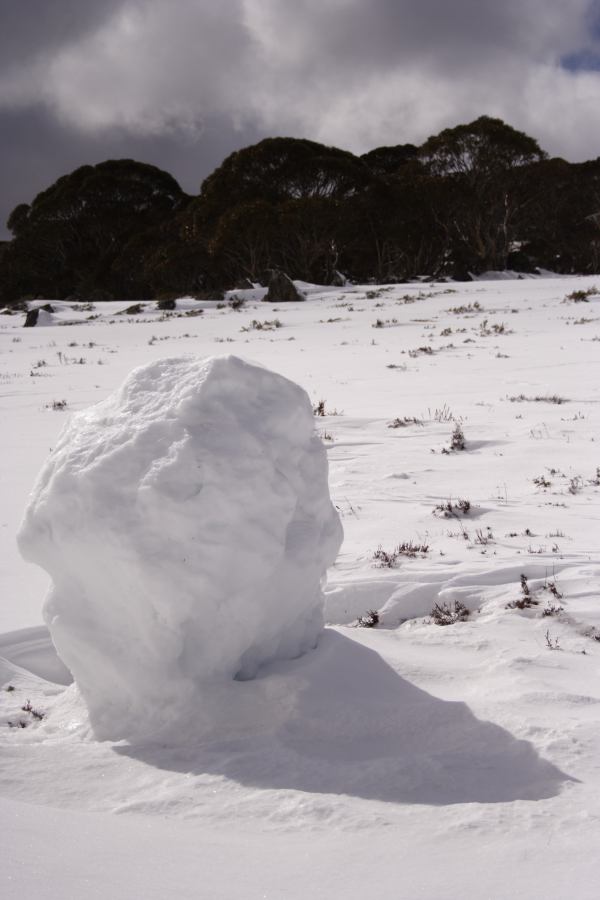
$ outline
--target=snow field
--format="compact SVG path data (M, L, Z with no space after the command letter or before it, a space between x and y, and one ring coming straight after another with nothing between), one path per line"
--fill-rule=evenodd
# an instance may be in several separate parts
M148 303L140 316L116 315L126 304L97 307L100 318L67 327L58 324L86 316L58 303L52 326L23 331L20 317L0 318L0 379L5 461L1 478L0 583L3 616L0 785L10 831L9 896L62 897L89 877L98 896L165 896L196 897L201 883L209 896L264 898L344 897L413 898L596 898L595 862L600 831L600 645L598 480L600 297L579 304L563 300L572 290L594 286L594 278L548 278L455 285L427 284L326 289L306 285L307 303L273 309L251 293L240 311L186 300L181 317L163 317ZM164 742L96 742L39 625L44 580L19 560L13 543L29 489L68 415L108 396L133 367L170 355L210 356L224 348L260 363L305 387L314 405L324 400L326 415L313 420L328 449L331 496L344 524L345 540L325 590L328 627L317 651L266 667L255 680L235 683L236 696L224 697L220 736L203 737L192 717ZM433 624L432 607L460 601L469 617L443 628ZM457 421L465 433L466 450L446 453ZM357 619L373 608L381 614L378 628L357 628ZM67 871L57 865L69 843L81 850ZM373 557L380 546L394 561L389 568ZM521 575L525 576L532 605L525 604ZM253 327L278 318L282 326ZM23 710L27 700L43 719ZM28 727L8 728L22 717Z

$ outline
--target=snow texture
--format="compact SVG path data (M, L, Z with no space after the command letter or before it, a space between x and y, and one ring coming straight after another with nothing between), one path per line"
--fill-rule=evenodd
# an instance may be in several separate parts
M51 299L53 324L23 329L23 313L0 316L0 394L3 464L0 468L0 819L4 827L1 900L63 900L67 898L213 900L365 900L466 900L597 900L600 829L600 461L597 451L600 428L600 300L598 276L548 276L463 283L323 286L295 282L307 299L278 311L282 327L271 331L251 324L272 314L262 301L264 288L231 291L244 305L182 297L169 316L148 300L139 316L121 316L125 301L98 302L91 318L78 302ZM316 649L295 660L275 660L250 681L215 680L166 738L121 742L91 740L87 712L39 619L49 579L40 566L23 564L13 545L27 495L68 415L105 399L135 368L169 355L211 356L217 346L242 353L305 387L314 404L325 400L326 416L314 419L328 448L330 493L344 524L344 544L324 590L326 627ZM471 610L467 620L439 628L431 617L433 606L458 601ZM373 553L411 542L429 546L427 554L399 555L393 568L379 566ZM466 451L445 454L457 419L464 424ZM439 510L468 498L471 510L447 517ZM520 610L522 574L537 605ZM379 612L378 628L355 627L370 609ZM586 304L568 299L574 290L590 291Z
M311 402L302 387L268 370L229 355L202 360L166 358L134 370L120 389L103 402L72 416L36 484L18 538L22 554L48 571L53 583L43 611L58 653L70 670L87 705L95 734L102 739L133 739L167 730L187 715L210 727L211 713L224 682L252 678L264 662L297 657L315 646L323 626L323 583L326 570L335 560L343 532L328 491L326 450L315 431Z

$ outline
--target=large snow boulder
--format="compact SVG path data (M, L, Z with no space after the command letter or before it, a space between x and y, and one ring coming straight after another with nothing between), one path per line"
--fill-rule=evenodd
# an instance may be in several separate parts
M279 375L231 356L204 360L166 359L134 370L117 392L101 403L72 417L36 483L18 538L23 557L44 567L53 581L44 614L59 655L72 672L98 738L131 739L171 728L181 716L202 718L210 706L210 694L225 682L253 677L261 665L272 660L294 658L314 647L323 626L322 582L341 545L342 527L329 497L326 451L315 431L311 403L304 389Z

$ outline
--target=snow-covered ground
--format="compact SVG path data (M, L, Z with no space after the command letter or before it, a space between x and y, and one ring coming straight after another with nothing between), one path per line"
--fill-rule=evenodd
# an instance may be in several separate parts
M3 825L3 898L237 898L287 900L326 898L596 898L596 855L600 837L600 457L600 296L563 302L568 294L593 287L594 278L546 278L380 287L322 288L304 285L306 303L274 307L260 302L261 292L236 292L247 302L240 308L181 300L174 315L159 313L152 302L129 314L127 303L102 304L92 311L61 302L32 329L22 329L24 315L0 316L0 402L3 456L0 471L0 815ZM162 742L97 742L65 686L70 680L40 622L47 576L19 558L14 539L33 484L70 413L106 398L135 367L164 357L205 357L226 352L257 362L302 385L322 412L314 421L328 449L331 493L346 534L325 595L328 627L317 649L295 661L272 663L253 680L238 683L217 739L199 734L191 708L188 723ZM430 616L435 604L460 620L442 628ZM380 613L377 628L356 627L374 610ZM457 424L464 432L465 450L451 448Z

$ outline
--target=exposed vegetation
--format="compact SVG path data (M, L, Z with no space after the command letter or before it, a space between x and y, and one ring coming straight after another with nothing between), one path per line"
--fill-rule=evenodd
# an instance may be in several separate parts
M450 604L444 601L441 604L436 602L430 615L433 623L440 626L446 626L465 621L469 615L469 611L465 605L458 600L456 600Z
M527 577L523 573L520 576L520 582L521 596L507 604L507 608L512 609L517 609L522 610L530 608L539 604L539 600L534 597L529 586Z
M574 290L565 297L565 302L589 302L589 297L597 295L600 293L596 286L591 286L591 288Z
M454 501L450 499L443 503L436 505L433 511L434 515L441 516L447 518L453 517L455 518L462 514L464 516L469 514L471 510L471 504L470 500L462 498Z
M550 395L527 396L521 393L521 394L509 397L510 402L536 402L549 403L557 405L561 405L568 402L568 399L556 394Z
M256 320L252 320L249 325L243 326L240 330L243 332L248 332L254 330L261 330L270 331L278 329L282 327L282 322L277 318L273 320L266 320L262 321Z
M384 550L381 546L374 552L373 558L377 566L383 568L392 568L396 567L401 557L411 558L424 557L429 553L429 545L423 543L419 544L410 540L398 544L393 550L389 551Z
M415 417L405 417L400 418L398 417L388 424L388 428L394 429L407 427L413 425L423 425L423 421Z
M379 623L379 613L374 610L368 610L365 614L359 617L356 622L357 627L370 628L376 627Z

